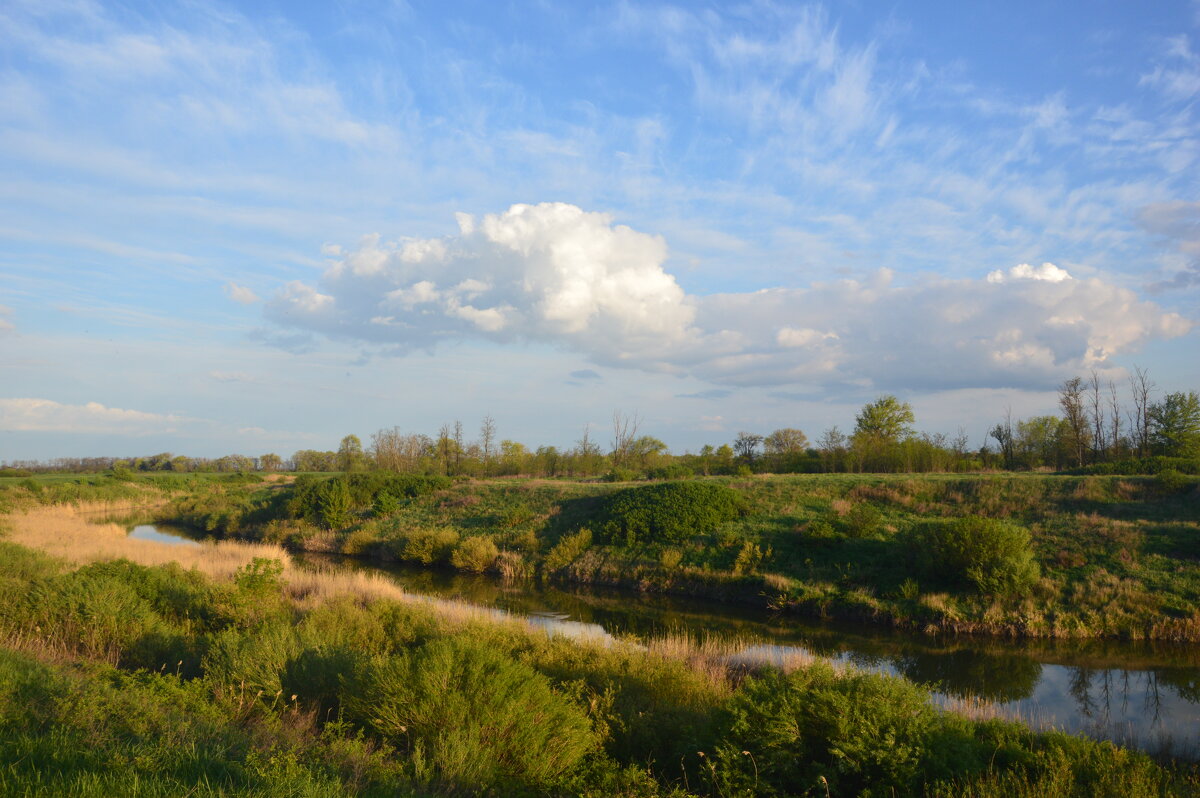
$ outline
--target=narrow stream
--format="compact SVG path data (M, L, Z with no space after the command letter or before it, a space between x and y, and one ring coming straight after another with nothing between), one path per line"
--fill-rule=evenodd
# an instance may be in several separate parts
M1000 716L1017 719L1038 727L1078 732L1163 754L1200 760L1200 645L1110 641L1019 641L980 637L926 637L859 624L814 621L703 600L576 586L552 586L401 565L381 565L343 557L306 555L295 558L303 566L384 572L411 593L437 599L462 601L519 617L555 633L596 638L622 637L645 638L666 633L732 638L744 645L743 656L757 660L782 659L796 652L820 656L868 670L899 675L932 688L940 703L983 700ZM144 525L134 528L139 537L183 544L193 543L180 530Z

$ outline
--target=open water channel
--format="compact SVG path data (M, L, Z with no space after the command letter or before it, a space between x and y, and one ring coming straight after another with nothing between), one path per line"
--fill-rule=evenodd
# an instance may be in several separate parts
M496 578L395 565L382 565L346 558L311 555L296 559L303 566L365 570L386 573L407 591L434 600L458 600L522 618L553 633L596 638L644 638L671 632L736 639L748 660L782 658L793 652L815 655L868 670L899 675L932 688L938 701L983 699L1001 716L1019 719L1037 727L1062 729L1166 754L1200 760L1200 645L1111 641L1031 641L962 636L927 637L856 624L816 621L701 600L577 586L550 586L528 581L506 583ZM197 545L179 530L141 524L129 533L136 537L183 545Z

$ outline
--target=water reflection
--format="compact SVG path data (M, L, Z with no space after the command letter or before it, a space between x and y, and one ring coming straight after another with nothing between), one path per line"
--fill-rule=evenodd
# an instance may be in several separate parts
M301 563L385 571L410 592L433 598L460 600L526 618L530 623L556 633L602 640L620 636L639 638L677 632L735 638L743 644L741 658L778 663L796 655L816 655L874 671L901 675L934 689L939 699L984 699L1002 716L1192 758L1200 756L1200 646L1112 641L1017 641L965 637L931 638L847 623L825 623L790 617L771 616L756 610L709 601L579 587L546 586L528 582L505 583L497 579L402 566L379 566L341 558L308 556Z
M189 537L181 530L159 524L136 524L128 533L129 538L156 542L170 545L193 546L200 546L199 542Z

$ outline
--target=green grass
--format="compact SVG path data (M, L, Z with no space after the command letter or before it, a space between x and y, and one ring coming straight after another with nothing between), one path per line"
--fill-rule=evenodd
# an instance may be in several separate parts
M0 794L11 795L594 795L661 796L798 795L977 795L1189 795L1200 786L1191 769L1159 766L1142 754L1066 735L1035 733L1017 723L971 720L933 708L928 692L900 679L813 663L785 672L767 668L747 674L693 648L590 644L545 635L520 625L456 619L417 604L344 598L304 606L287 601L273 569L258 565L221 584L175 568L113 563L72 570L36 554L8 549L0 564L7 600L0 627ZM195 656L190 662L160 662L163 640Z
M469 538L478 556L457 558L460 566L512 575L627 586L734 600L814 615L847 617L921 630L1050 637L1103 637L1200 641L1200 477L1012 475L856 475L832 474L710 478L641 488L594 482L510 479L460 480L419 495L391 496L383 502L360 490L333 525L318 512L294 512L293 488L277 485L196 484L163 516L221 536L283 543L297 549L453 568L455 548ZM945 573L926 557L920 530L967 516L1005 523L1018 541L1028 534L1033 557L1023 568L1020 589L1000 589L1018 583L996 572ZM746 514L718 516L716 525L682 525L667 534L614 532L610 507L617 498L670 489L670 485L722 487L740 495ZM495 545L498 556L487 556L480 537ZM591 544L577 544L590 531Z

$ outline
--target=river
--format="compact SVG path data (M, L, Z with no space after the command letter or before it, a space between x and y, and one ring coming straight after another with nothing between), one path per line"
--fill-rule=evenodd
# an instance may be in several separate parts
M1039 728L1059 728L1160 753L1200 760L1200 645L1113 641L1031 641L962 636L929 637L843 622L826 622L779 615L711 601L578 586L545 585L527 581L505 583L497 578L397 565L383 565L342 557L306 555L296 558L300 565L366 570L386 573L409 592L431 598L463 601L523 618L552 632L577 636L645 638L665 633L686 633L695 637L713 635L737 640L747 658L771 660L797 652L819 656L872 671L900 675L931 688L941 704L983 701L999 716L1017 719ZM131 534L163 542L192 543L180 530L141 524Z

